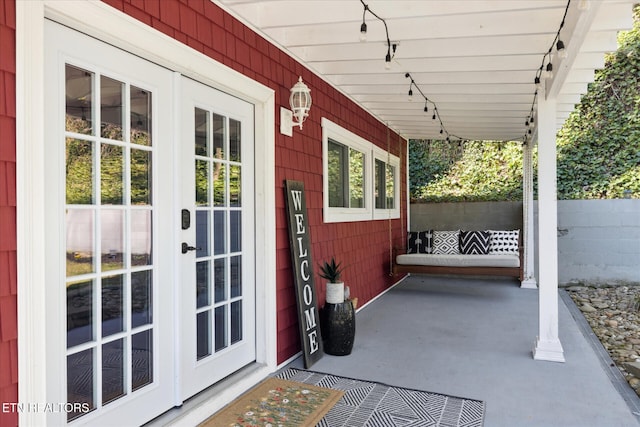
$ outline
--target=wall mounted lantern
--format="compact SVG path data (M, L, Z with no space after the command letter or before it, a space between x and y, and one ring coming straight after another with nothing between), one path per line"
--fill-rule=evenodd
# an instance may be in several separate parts
M291 110L288 110L281 106L281 133L292 137L292 128L294 125L298 125L300 129L303 129L303 123L307 117L312 103L311 91L303 81L301 76L298 81L291 89L291 92L289 100Z

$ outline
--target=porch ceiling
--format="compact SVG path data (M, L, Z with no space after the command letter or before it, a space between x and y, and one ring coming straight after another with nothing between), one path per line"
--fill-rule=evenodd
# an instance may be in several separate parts
M365 0L370 10L386 21L390 42L398 45L390 70L385 68L387 41L384 24L369 13L365 17L368 29L366 42L359 41L364 7L359 0L214 0L226 10L290 54L324 79L404 137L441 139L448 133L452 138L494 140L522 139L526 132L525 122L531 111L535 92L534 79L560 27L568 0L450 0L446 1L424 0ZM637 0L571 0L560 38L565 44L568 55L564 60L552 53L554 76L546 81L545 93L557 97L556 127L560 127L593 79L595 70L604 66L604 53L616 50L616 32L632 26L632 4ZM425 100L414 86L412 102L408 99L410 80L404 76L407 71L425 96L436 105L445 130L441 135L439 120L432 120L433 105L428 103L428 112L424 112Z

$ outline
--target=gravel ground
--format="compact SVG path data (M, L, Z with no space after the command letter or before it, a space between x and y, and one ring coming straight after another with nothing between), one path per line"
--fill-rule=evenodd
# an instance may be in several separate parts
M640 379L628 371L627 363L640 362L640 286L633 286L619 285L617 286L572 286L565 288L570 296L582 312L594 332L630 385L640 397Z

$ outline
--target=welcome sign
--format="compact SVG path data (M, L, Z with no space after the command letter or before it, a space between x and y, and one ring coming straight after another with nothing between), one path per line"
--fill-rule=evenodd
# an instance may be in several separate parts
M317 298L314 283L312 261L304 186L303 182L286 180L285 184L289 229L289 237L296 293L300 334L303 350L305 368L309 368L314 363L322 357L323 353L317 306Z

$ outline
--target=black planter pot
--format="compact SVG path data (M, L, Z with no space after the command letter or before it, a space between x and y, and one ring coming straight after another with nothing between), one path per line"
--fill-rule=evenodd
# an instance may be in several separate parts
M324 351L327 354L340 356L350 354L352 350L355 336L355 310L350 300L342 303L333 304L331 303L326 303L320 312L321 332L323 341Z

